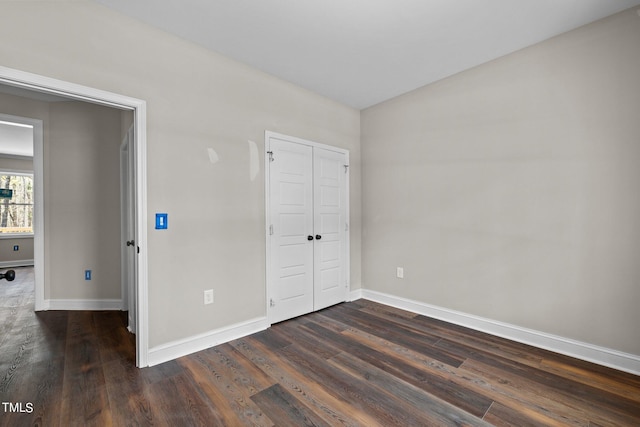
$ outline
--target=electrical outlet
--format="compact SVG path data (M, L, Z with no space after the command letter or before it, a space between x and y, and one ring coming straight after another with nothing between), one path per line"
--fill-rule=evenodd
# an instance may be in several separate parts
M85 270L85 281L86 279L88 281L92 279L92 271L90 270Z
M212 304L214 301L214 293L213 289L209 289L204 291L204 303L205 305Z
M403 267L397 267L397 271L396 274L397 278L403 279L404 277L404 271Z

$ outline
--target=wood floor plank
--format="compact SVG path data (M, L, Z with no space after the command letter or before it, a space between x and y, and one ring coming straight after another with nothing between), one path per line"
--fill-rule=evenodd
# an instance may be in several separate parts
M381 315L398 319L405 319L407 320L415 318L418 315L415 313L409 312L405 310L381 304L371 301L363 299L359 299L350 303L353 307L372 314Z
M539 364L540 368L566 379L586 384L636 402L640 405L640 394L638 390L640 387L640 379L630 374L621 372L610 368L603 370L599 367L594 370L594 364L585 362L580 364L571 362L575 359L559 358L546 358Z
M203 355L199 354L193 357L184 358L179 362L185 369L194 383L214 408L216 416L220 419L220 425L240 425L263 426L273 426L271 422L253 402L232 383L217 372L216 364L206 360Z
M338 348L325 341L320 341L312 337L300 330L298 325L285 322L277 328L277 332L287 338L290 342L294 342L303 347L308 349L321 358L329 359L342 351ZM327 326L326 321L323 325ZM342 325L340 330L343 330Z
M185 372L154 383L148 389L150 399L153 403L153 411L158 415L154 424L172 426L185 426L190 425L197 426L220 425L242 425L240 421L232 411L225 411L210 400L202 388L198 387L189 374Z
M89 334L80 326L82 316L70 316L70 323L74 329L73 337L68 337L64 371L62 397L62 411L61 425L107 425L112 422L111 413L109 409L109 400L96 337Z
M360 322L381 328L386 330L391 329L397 333L412 338L420 338L421 342L426 342L432 344L438 340L439 336L434 335L428 330L413 322L407 321L410 320L402 316L393 316L389 315L385 316L385 310L372 311L368 312L350 304L340 304L329 308L319 313L329 314L334 318L336 313L340 313Z
M633 395L637 396L639 387L627 386L613 379L609 379L603 374L597 374L585 367L581 375L573 374L567 369L553 369L554 364L553 360L566 360L566 356L556 355L549 353L547 362L532 363L531 359L515 356L511 353L511 357L499 356L492 350L485 351L478 346L471 348L459 343L451 342L446 338L436 344L454 353L466 355L469 359L478 360L506 360L514 366L518 366L522 373L520 375L526 376L528 371L536 373L533 377L527 378L527 382L535 382L537 377L539 382L546 377L546 384L555 384L564 385L566 396L573 395L571 391L588 387L587 396L595 393L594 389L596 388L604 392L608 401L615 401L620 397L624 401L633 400ZM523 345L523 352L529 347ZM627 408L633 407L632 402ZM559 381L560 376L565 380ZM612 383L617 386L608 385ZM514 346L519 345L514 342Z
M154 410L154 406L148 390L149 384L144 377L143 370L138 369L126 359L114 359L104 364L103 368L109 400L109 408L119 408L112 412L114 425L136 425L140 426L151 425L159 422L159 415Z
M495 381L489 381L487 376L477 375L466 369L464 363L461 368L455 368L427 358L420 354L407 349L400 348L381 339L356 329L350 329L343 333L353 340L364 343L373 342L380 351L401 356L409 363L417 367L428 371L444 380L459 384L493 400L501 402L510 407L515 407L539 412L550 416L546 418L555 421L549 425L559 422L563 425L585 426L586 419L574 422L568 417L563 417L569 410L552 400L547 400L545 406L540 406L540 400L537 393L528 394L514 387L514 385L499 378ZM555 412L550 414L551 409Z
M424 369L437 374L443 379L447 379L451 376L455 375L457 368L439 361L435 360L428 356L409 348L403 347L362 330L355 328L350 328L342 332L345 337L368 347L371 347L390 356L399 358L419 369Z
M482 332L473 330L462 326L450 324L440 320L418 315L414 320L416 324L429 329L432 333L436 333L444 340L451 342L460 344L466 348L474 350L481 350L484 352L511 359L535 366L539 365L543 357L547 354L533 347L511 341ZM459 354L464 357L469 357L464 353ZM440 346L439 342L436 346Z
M587 416L567 400L563 401L557 399L555 395L547 390L533 385L517 377L512 377L490 367L478 366L479 362L469 360L464 363L456 375L466 379L477 387L477 391L486 395L494 400L494 412L498 403L498 408L503 407L499 414L504 414L507 410L511 413L524 414L534 413L541 419L548 419L550 425L560 425L580 427L585 425L588 421Z
M275 425L284 426L288 425L293 426L323 426L330 427L330 424L327 423L294 396L278 384L274 385L250 397L262 410Z
M45 425L58 425L61 417L61 400L65 358L67 317L65 313L52 312L42 315L34 313L34 290L32 268L16 268L16 281L8 283L2 282L0 291L0 402L19 404L25 410L28 403L33 412L13 412L0 408L0 426Z
M585 425L591 420L614 426L626 426L635 425L640 418L633 414L615 411L601 407L596 394L586 399L579 395L573 396L558 390L551 385L546 385L530 381L525 377L493 365L488 365L475 360L467 360L460 369L466 371L471 379L484 382L503 395L504 399L498 397L495 399L512 408L530 409L554 419L565 425Z
M60 311L49 311L47 312L31 313L36 320L37 324L34 328L37 331L34 336L34 352L30 362L35 363L65 356L66 350L66 342L68 322L68 312Z
M126 319L122 317L122 312L94 312L94 323L96 326L96 335L98 339L97 344L100 350L100 358L103 363L122 358L130 361L131 363L135 363L135 335L131 333L123 326L127 324Z
M15 384L15 388L6 393L0 393L0 399L4 402L20 402L24 405L31 404L33 409L32 413L13 413L0 412L0 425L4 426L35 425L58 425L62 412L61 401L64 366L64 358L59 358L41 361L34 363L29 363L29 369L20 372L20 380Z
M355 310L343 306L333 308L334 312L329 314L334 318L339 320L346 324L350 324L355 326L360 329L383 338L389 341L417 351L430 357L456 367L460 366L465 358L448 352L433 346L441 338L414 328L409 328L400 323L386 321L366 313Z
M293 363L280 355L274 353L259 342L250 337L232 341L230 344L278 382L284 388L315 411L320 417L333 426L375 426L381 424L370 414L363 410L359 410L322 387L310 382L306 375Z
M489 366L493 366L503 372L509 373L523 378L532 383L552 389L560 395L565 396L569 399L577 399L588 403L597 402L601 410L605 410L612 413L629 414L640 419L640 407L636 401L615 395L607 391L601 390L586 384L580 383L574 381L566 380L552 373L513 361L504 359L477 354L473 359Z
M10 337L3 347L3 352L5 355L0 363L0 375L2 375L0 382L0 394L6 394L13 388L15 383L20 381L16 377L20 375L21 371L24 371L29 357L31 344L34 338L34 334L31 328L18 328L18 331Z
M489 425L478 418L426 392L421 389L401 380L395 376L368 364L348 353L340 353L328 361L333 364L339 369L345 370L353 375L358 376L369 383L374 385L380 390L387 393L393 397L409 404L405 406L407 412L413 412L416 419L422 419L423 425L480 426Z
M60 425L65 426L104 426L113 424L112 415L109 405L106 388L107 386L103 385L98 387L90 387L78 388L77 395L72 397L67 394L67 397L63 397L60 413L61 412Z
M250 396L276 384L275 380L266 374L232 346L228 344L224 344L203 353L207 355L216 355L216 359L219 365L223 366L226 377L235 383L245 394Z
M9 307L4 306L0 308L0 319L3 319L0 325L0 348L6 348L6 342L8 342L8 339L14 329L16 322L17 318L21 312L21 308L20 304L15 306Z
M147 384L153 384L157 382L176 375L183 374L184 368L178 363L179 359L173 360L155 366L142 369L138 369L141 376Z
M274 329L268 329L263 331L253 334L253 338L263 343L271 348L280 348L285 347L291 344L291 341L288 340L280 334L274 331Z
M319 384L337 398L346 401L353 407L372 414L382 425L393 426L424 425L424 418L415 417L415 413L408 413L402 403L396 399L392 398L388 394L370 386L367 382L355 376L341 370L332 369L325 360L319 358L295 344L281 350L281 353L301 370L314 382Z
M427 425L568 426L583 427L640 426L640 377L575 359L363 299L333 307L273 325L265 331L149 368L135 368L135 339L127 330L126 312L34 312L32 269L22 269L13 285L0 288L0 401L33 404L33 413L0 412L0 426L171 425L269 426L276 425L384 426L397 425Z
M491 404L492 400L470 390L446 380L425 370L417 368L398 357L385 354L377 350L352 341L344 336L328 330L317 324L309 324L303 327L319 339L327 340L335 345L339 345L344 351L355 354L372 365L391 373L408 382L446 401L455 405L476 416L482 417Z
M578 360L562 355L531 347L520 343L509 342L508 349L502 344L496 345L496 339L492 339L490 344L478 338L464 338L458 334L451 334L443 337L436 345L462 357L473 358L475 354L482 354L486 357L494 357L507 359L563 378L570 382L578 382L622 397L640 402L640 395L637 391L640 387L640 377L609 368Z
M495 401L485 415L484 420L492 425L499 427L510 427L514 426L523 427L538 427L561 426L566 426L567 424L548 417L541 413L527 410L522 408L516 409L509 407Z

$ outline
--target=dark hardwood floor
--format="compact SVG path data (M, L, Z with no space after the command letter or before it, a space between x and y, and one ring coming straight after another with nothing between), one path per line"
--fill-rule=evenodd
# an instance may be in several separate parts
M580 361L364 300L344 304L272 326L268 330L154 367L137 370L134 365L134 338L126 330L126 317L121 312L56 312L33 313L33 270L21 268L15 283L0 282L0 401L0 426L41 425L45 426L132 425L272 426L335 425L388 426L488 425L507 426L640 426L640 377Z

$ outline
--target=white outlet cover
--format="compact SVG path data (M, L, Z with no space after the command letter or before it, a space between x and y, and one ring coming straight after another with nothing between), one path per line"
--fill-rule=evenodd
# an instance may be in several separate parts
M404 278L404 269L401 267L397 267L397 278Z
M212 289L210 290L205 290L204 293L204 305L211 304L214 302L214 293Z

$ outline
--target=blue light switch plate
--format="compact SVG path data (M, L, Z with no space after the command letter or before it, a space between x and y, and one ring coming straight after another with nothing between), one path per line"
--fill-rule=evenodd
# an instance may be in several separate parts
M166 213L156 213L156 218L155 229L167 229L168 227L168 214Z

